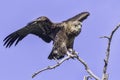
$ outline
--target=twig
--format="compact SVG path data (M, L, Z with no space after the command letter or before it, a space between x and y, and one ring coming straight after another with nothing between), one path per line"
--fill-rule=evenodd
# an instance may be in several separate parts
M100 80L99 77L98 77L93 73L85 62L84 60L83 60L79 57L77 52L73 51L69 53L67 51L68 56L62 59L62 61L61 59L59 63L57 60L57 64L56 64L52 66L47 66L49 67L44 68L33 74L32 78L33 78L40 73L44 71L53 69L59 66L65 61L72 58L72 59L75 58L79 61L84 65L86 71L87 71L90 76L91 77L92 77L97 80ZM71 54L70 55L70 53L71 53Z
M108 39L108 43L106 51L106 55L104 61L105 65L104 63L103 71L103 75L102 80L108 80L108 76L107 71L109 59L110 53L111 43L113 36L116 31L120 26L120 23L119 25L115 27L115 30L114 28L109 37L107 36L101 37L103 38L107 38Z
M67 56L61 60L60 61L59 63L57 60L57 64L54 64L56 65L46 67L36 72L32 75L32 79L33 78L40 73L44 71L53 69L59 66L65 61L71 58L72 57L76 56L74 55L72 56Z

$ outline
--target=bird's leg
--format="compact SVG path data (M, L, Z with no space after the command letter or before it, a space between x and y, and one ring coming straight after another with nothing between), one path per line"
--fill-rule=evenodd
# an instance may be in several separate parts
M68 50L71 54L76 55L80 54L74 50L70 48Z
M67 56L71 57L71 58L75 56L71 53L73 53L73 49L69 48L67 52Z
M57 63L58 65L59 63L59 62L57 58L53 57L54 59Z
M71 57L78 56L79 53L74 50L70 48L69 48L67 52L67 55Z
M70 48L68 49L69 53L71 53L72 55L73 50L74 49Z

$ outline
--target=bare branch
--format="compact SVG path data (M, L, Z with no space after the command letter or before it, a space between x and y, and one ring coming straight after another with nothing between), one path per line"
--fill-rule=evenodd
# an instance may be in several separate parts
M103 36L99 38L104 38L109 39L109 37L107 36Z
M104 63L103 71L103 75L102 80L108 80L108 76L107 71L109 59L110 53L111 43L113 36L116 31L120 26L120 23L119 25L115 27L115 30L114 28L109 37L105 36L102 38L107 38L108 39L108 43L106 51L106 55L104 61L105 65Z
M77 52L73 51L68 51L67 54L67 56L58 62L57 60L57 64L54 64L56 65L46 67L36 72L32 75L32 79L33 78L40 73L44 71L53 69L59 66L65 61L72 58L72 59L75 58L79 61L84 65L85 69L88 73L90 75L89 78L92 77L97 80L100 80L99 77L96 76L90 69L84 60L83 60L79 57Z
M59 66L65 61L71 58L72 57L76 56L74 55L70 56L67 56L58 62L57 60L57 64L54 64L56 65L46 67L36 72L32 75L32 79L33 78L40 73L44 71L53 69Z

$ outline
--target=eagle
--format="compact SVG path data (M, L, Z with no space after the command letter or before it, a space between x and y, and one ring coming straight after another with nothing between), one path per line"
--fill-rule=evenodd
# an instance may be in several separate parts
M70 48L71 49L73 50L73 46L76 35L77 37L81 31L82 26L82 22L91 14L88 12L82 12L80 13L75 16L73 16L73 17L61 22L57 23L52 22L52 21L45 16L38 17L38 18L28 23L27 25L20 29L10 34L3 40L4 42L3 46L4 45L7 48L11 47L14 43L15 46L25 37L29 34L33 34L37 36L47 43L51 43L49 42L53 41L53 46L51 51L48 57L48 59L58 59L56 60L62 59L66 54L67 56L67 52Z

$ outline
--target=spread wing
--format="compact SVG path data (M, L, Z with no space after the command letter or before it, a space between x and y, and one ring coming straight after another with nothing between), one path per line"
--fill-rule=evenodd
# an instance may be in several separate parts
M14 32L9 35L3 40L4 42L4 46L8 47L12 47L10 46L13 45L14 42L16 46L17 45L19 41L20 41L29 34L33 34L40 37L40 38L44 40L44 41L49 43L50 41L54 39L54 37L59 29L59 28L52 27L53 24L48 18L44 17L39 17L41 18L37 18L36 20L29 23L24 27Z
M83 12L79 14L65 21L76 21L77 20L81 22L85 20L90 14L89 12Z

